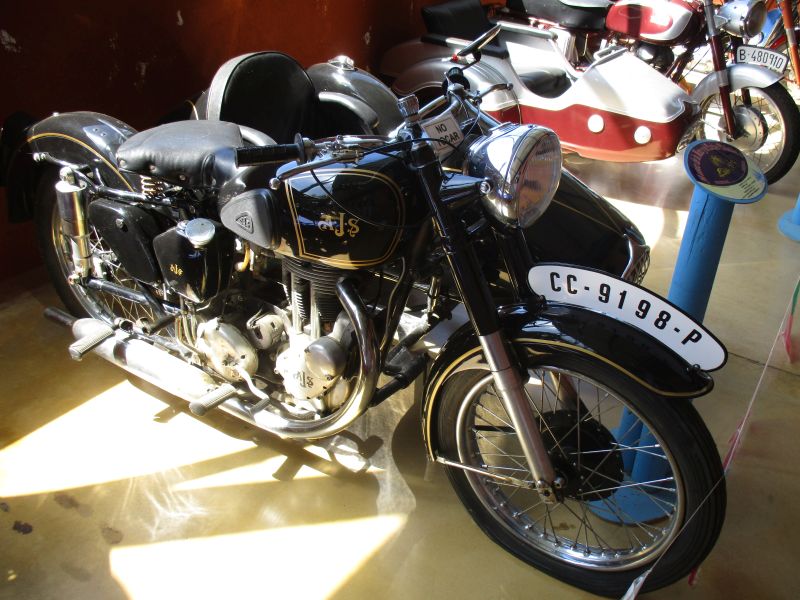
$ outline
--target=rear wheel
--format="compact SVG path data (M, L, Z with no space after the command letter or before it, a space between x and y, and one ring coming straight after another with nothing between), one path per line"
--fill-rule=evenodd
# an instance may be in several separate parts
M155 320L154 311L150 306L130 301L111 294L69 284L68 279L74 270L69 238L62 233L61 222L56 201L55 184L58 180L57 172L51 170L41 178L37 187L35 203L35 214L36 232L41 253L52 282L63 303L72 314L83 317L88 316L111 323L116 316L135 321L142 319ZM139 284L127 274L108 245L99 235L94 227L89 223L91 247L95 273L111 282L133 290L140 291Z
M561 502L546 505L534 489L454 467L447 468L451 482L476 523L496 542L525 562L572 585L603 595L620 597L636 577L657 563L644 589L660 588L688 574L711 550L719 534L725 511L725 490L721 466L714 442L691 404L658 399L639 384L599 361L560 354L530 361L526 389L537 414L544 441L557 473L564 479ZM513 426L496 392L490 372L472 371L453 377L446 385L438 418L438 430L443 456L473 468L529 482L533 481Z
M739 149L763 171L769 183L774 183L784 176L794 164L800 151L800 114L794 100L779 81L765 88L745 88L735 91L731 96L737 127L741 133L737 139L728 140L720 97L717 93L704 100L701 105L702 117L701 138L728 141Z

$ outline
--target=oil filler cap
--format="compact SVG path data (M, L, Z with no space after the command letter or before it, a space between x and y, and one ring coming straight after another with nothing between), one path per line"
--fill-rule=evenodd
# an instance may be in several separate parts
M215 224L210 220L202 218L197 218L179 223L177 227L179 232L191 242L194 247L202 247L206 245L214 238L215 232Z

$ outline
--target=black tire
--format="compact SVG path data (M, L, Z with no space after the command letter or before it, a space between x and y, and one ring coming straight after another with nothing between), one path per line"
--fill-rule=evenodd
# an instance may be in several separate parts
M452 485L478 526L495 542L522 560L556 578L599 595L621 597L635 578L658 562L644 585L645 591L663 587L687 575L710 552L717 539L724 519L726 496L722 468L713 438L689 402L659 399L638 383L598 360L565 354L552 354L546 357L534 355L529 359L529 394L542 413L540 424L547 423L543 436L558 473L566 479L562 500L549 509L540 503L539 493L454 467L447 468ZM493 392L489 371L467 371L447 380L436 419L442 456L479 468L532 481L525 463L513 428ZM663 452L655 445L632 439L628 422L614 433L610 399L618 401L614 411L637 418L652 431ZM624 456L648 456L667 476L631 481ZM651 515L631 516L637 502ZM601 419L591 418L597 410Z
M154 320L154 312L150 307L123 300L110 294L68 284L68 278L72 271L72 262L68 239L61 233L61 223L56 204L55 184L58 180L58 170L49 168L42 175L37 184L34 206L34 217L37 240L42 258L51 280L60 298L69 312L78 317L92 317L112 322L115 317L123 317L135 321L142 318ZM103 277L115 283L134 289L139 289L138 285L121 267L106 244L89 224L91 232L91 246L98 261L103 264Z
M762 169L769 183L774 183L783 177L795 163L800 152L800 113L792 97L779 81L765 88L742 88L750 92L751 100L749 107L745 107L741 89L734 92L732 98L739 125L744 127L750 134L731 142ZM719 96L715 94L701 102L702 119L705 126L701 128L699 138L727 140Z

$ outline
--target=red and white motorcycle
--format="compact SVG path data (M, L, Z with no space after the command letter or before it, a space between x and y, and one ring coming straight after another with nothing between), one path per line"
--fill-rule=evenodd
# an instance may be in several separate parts
M719 42L717 24L705 14L715 14L710 0L707 7L699 0L622 0L614 5L606 0L508 0L509 11L498 12L494 28L478 0L454 0L422 9L429 34L395 47L384 56L381 72L393 80L392 89L399 95L437 90L443 74L456 62L466 67L464 74L470 86L477 90L496 89L484 97L483 109L500 120L546 125L557 133L565 149L593 159L620 162L660 160L674 155L694 138L721 139L732 142L762 168L770 182L778 180L793 165L800 150L800 112L780 82L781 76L764 67L744 64L726 65L721 51L715 54L715 70L700 81L690 93L658 70L646 54L631 52L633 40L649 40L638 48L661 48L708 39ZM723 26L735 31L752 26L758 15L746 6L762 0L735 0L740 3ZM511 88L499 88L506 81ZM535 9L542 17L531 16ZM665 51L654 51L663 58Z

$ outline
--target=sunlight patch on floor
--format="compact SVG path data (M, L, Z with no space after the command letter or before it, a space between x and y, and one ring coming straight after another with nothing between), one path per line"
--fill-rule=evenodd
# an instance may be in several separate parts
M183 598L189 588L193 599L217 598L326 598L347 584L348 579L362 567L406 522L406 515L393 514L354 520L164 542L144 545L114 547L110 554L110 568L114 577L132 599Z
M108 389L0 451L0 497L22 496L93 485L140 476L193 464L252 448L252 442L228 437L182 413L173 416L168 422L160 424L154 422L156 416L170 407L145 393L126 381Z

